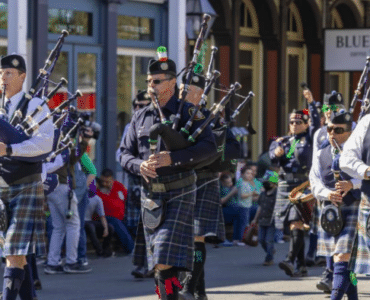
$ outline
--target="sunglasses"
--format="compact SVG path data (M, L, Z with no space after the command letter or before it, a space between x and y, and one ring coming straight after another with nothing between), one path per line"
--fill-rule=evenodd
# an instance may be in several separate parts
M146 84L150 84L152 83L156 85L158 85L165 81L168 81L172 79L155 79L153 80L145 80Z
M324 104L322 108L322 112L324 112L324 113L328 111L336 111L338 107L335 105L334 104L329 106L329 105Z
M345 132L349 132L344 129L345 128L339 127L335 127L327 126L327 132L329 133L333 131L334 131L335 134L343 134Z
M296 124L297 125L302 125L303 123L303 121L290 121L291 126L292 125Z
M136 107L141 108L145 107L147 105L141 104L134 104L135 109Z

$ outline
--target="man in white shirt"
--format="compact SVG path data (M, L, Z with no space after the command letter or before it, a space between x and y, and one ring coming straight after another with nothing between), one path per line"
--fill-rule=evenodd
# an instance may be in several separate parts
M45 255L46 251L44 237L44 229L43 210L44 200L43 185L41 180L42 162L36 158L51 152L54 133L52 121L48 120L28 139L19 143L0 143L0 197L10 209L10 224L6 234L5 244L3 253L6 258L6 267L4 271L3 300L15 300L18 294L25 300L33 299L30 269L25 256L35 252L39 255ZM24 59L20 56L14 54L1 58L0 78L5 89L5 109L9 121L19 107L24 106L22 119L27 115L33 112L37 106L43 101L37 97L30 100L23 96L22 88L26 75L26 67ZM35 120L38 121L45 117L50 111L44 104L42 112L36 115ZM37 162L24 161L31 157Z
M370 115L365 115L357 125L351 136L344 146L340 161L341 169L354 178L362 180L361 185L361 200L359 208L358 221L356 236L352 254L349 265L349 269L358 274L370 274L370 250L369 246L370 240L370 229L369 225L370 205L369 198L370 200L370 157L369 153L370 137Z

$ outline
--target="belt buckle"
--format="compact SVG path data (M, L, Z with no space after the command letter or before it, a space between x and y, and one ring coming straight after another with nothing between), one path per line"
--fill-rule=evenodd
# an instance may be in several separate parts
M152 192L160 193L162 192L166 192L166 188L164 183L153 183L152 182L151 187Z
M286 173L285 179L286 177L286 181L293 181L294 177L293 179L293 174L292 173L288 173L287 175Z

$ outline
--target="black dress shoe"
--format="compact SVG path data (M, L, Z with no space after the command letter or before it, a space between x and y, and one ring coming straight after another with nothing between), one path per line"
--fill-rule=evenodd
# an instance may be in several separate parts
M35 290L42 290L42 288L41 281L39 280L34 280L34 284Z
M289 261L283 261L279 263L279 268L285 271L286 275L291 276L293 276L294 272L294 268L293 264Z
M300 267L299 269L294 272L293 277L307 277L308 275L307 268L305 267Z
M146 268L142 267L138 267L134 269L131 273L131 275L132 275L136 278L145 278L147 273L148 273L148 270Z
M153 270L148 271L148 269L145 275L145 278L154 278L155 273L155 269L151 269Z

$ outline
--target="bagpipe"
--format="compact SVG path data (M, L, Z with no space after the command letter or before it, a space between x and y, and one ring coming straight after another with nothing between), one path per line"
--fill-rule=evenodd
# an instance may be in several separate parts
M368 81L368 77L370 70L370 56L367 56L366 61L366 63L360 78L351 103L349 110L349 111L352 115L354 111L354 109L358 101L361 102L361 110L358 119L359 120L365 115L369 112L370 104L370 90ZM361 94L361 90L364 89L363 93L364 99L360 101L359 97Z
M53 70L59 56L65 37L68 36L68 31L64 30L58 40L56 45L49 55L43 68L39 70L39 73L35 81L29 91L23 95L12 118L8 121L6 117L4 116L5 110L3 109L5 92L3 90L2 109L0 109L0 114L4 114L0 120L0 142L7 144L17 144L31 138L34 133L36 133L40 126L52 117L58 109L61 109L66 106L71 102L82 95L79 91L70 98L64 103L59 106L53 113L50 113L44 118L38 122L34 122L34 117L43 110L43 108L62 86L67 84L67 80L62 77L60 81L51 92L41 98L42 102L33 112L26 116L28 105L32 98L46 91L48 82L50 82L48 79ZM46 158L50 154L48 153L39 156L29 157L21 157L11 156L16 159L27 162L37 162ZM43 86L39 87L42 82Z
M338 207L331 203L331 204L323 206L321 217L320 219L321 225L324 231L334 236L338 235L341 231L344 225L344 221L342 215L341 209L342 203L338 203ZM334 176L335 182L340 181L341 177L341 170L339 164L339 156L342 152L340 147L334 138L333 141L334 147L337 154L333 160L331 169Z
M224 151L226 132L226 126L221 127L223 129L215 128L218 121L227 104L231 98L241 86L238 82L231 84L229 88L221 90L227 93L218 104L213 106L208 117L197 130L190 134L190 130L197 116L207 103L207 98L212 88L220 74L218 70L212 70L212 68L217 50L217 47L212 47L211 59L208 68L205 82L206 82L201 99L198 104L194 106L189 119L183 127L177 130L183 107L191 82L195 72L194 71L203 41L205 33L207 29L207 23L209 19L209 15L204 15L199 35L195 44L193 58L186 69L186 73L183 91L180 96L180 104L177 112L173 120L167 120L162 111L158 102L156 95L153 94L153 102L158 110L161 122L152 126L149 131L149 142L152 155L156 151L159 136L161 137L167 151L174 151L186 148L194 144L199 136L209 124L215 135L218 148ZM248 95L235 111L232 118L234 120L241 110L254 94L251 91ZM214 159L220 158L220 155ZM207 164L211 163L207 160Z

